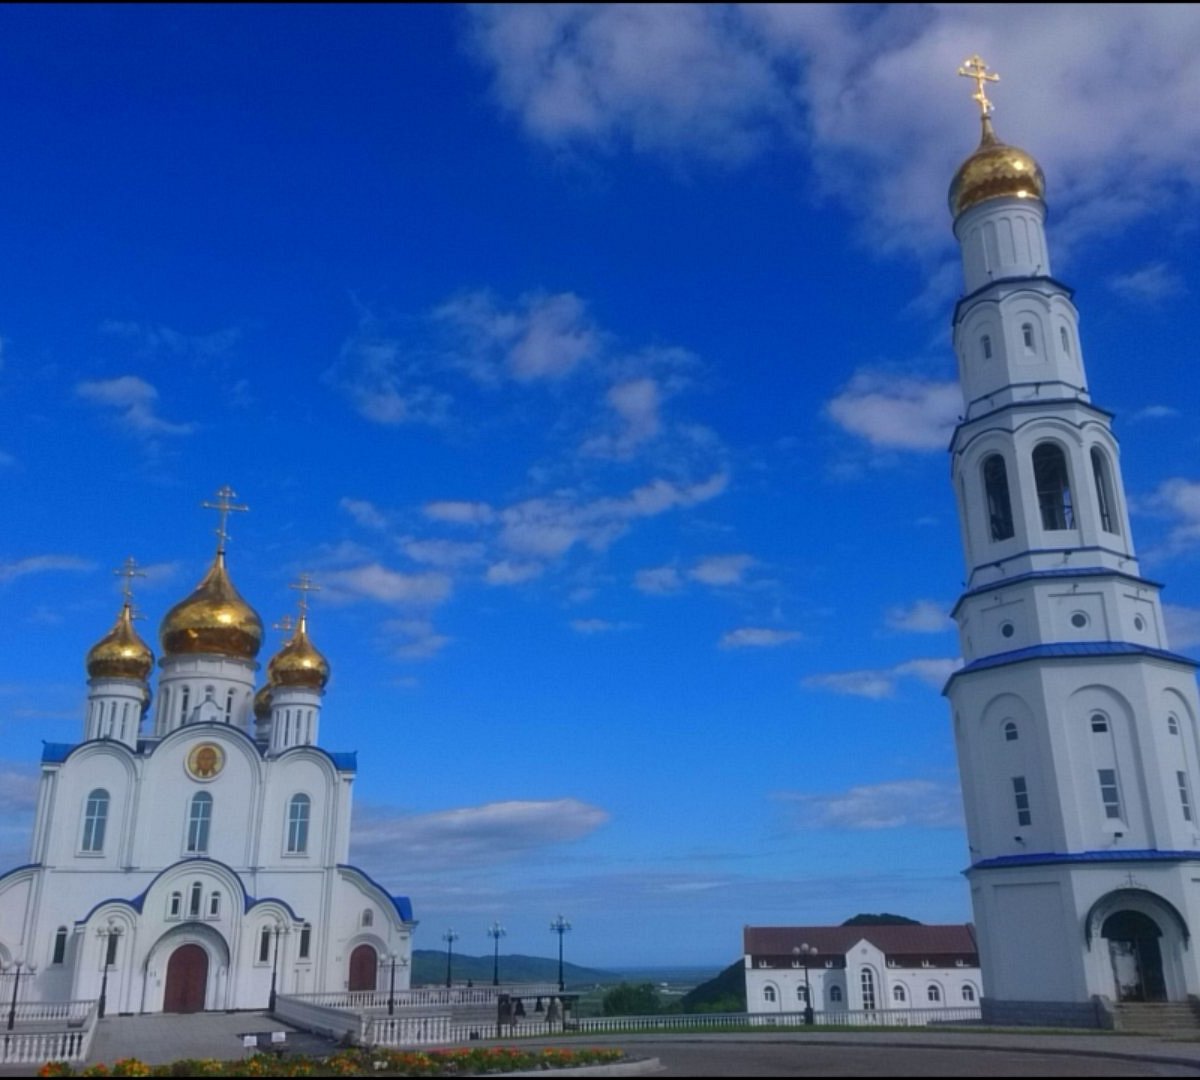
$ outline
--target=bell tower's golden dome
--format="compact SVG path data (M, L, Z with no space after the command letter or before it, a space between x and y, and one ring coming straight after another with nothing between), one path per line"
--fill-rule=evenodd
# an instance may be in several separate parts
M328 661L314 646L308 636L306 614L302 613L293 634L268 664L268 680L271 687L298 687L317 690L323 689L328 681L330 673Z
M86 667L89 678L120 678L146 681L153 667L154 659L153 652L137 633L133 625L132 607L127 600L112 629L88 651L86 662Z
M949 189L949 204L952 215L956 218L971 207L992 198L1009 197L1043 199L1045 190L1044 175L1036 160L1024 150L1003 143L996 136L989 117L985 115L982 120L982 137L978 148L957 170Z
M271 683L266 683L258 690L253 700L253 712L256 719L263 722L271 716L271 700L272 688Z
M167 613L160 627L160 641L164 657L200 653L221 655L252 661L261 649L263 629L260 617L240 595L231 581L226 569L223 549L219 549L209 570L194 591Z

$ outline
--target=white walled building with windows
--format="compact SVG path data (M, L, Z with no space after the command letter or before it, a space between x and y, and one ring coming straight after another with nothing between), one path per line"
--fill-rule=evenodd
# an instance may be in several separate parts
M983 139L952 180L950 201L966 282L952 320L965 408L950 447L969 580L955 610L965 664L948 682L972 860L968 873L985 981L985 1020L1096 1023L1095 1001L1184 1001L1200 992L1200 965L1189 929L1200 921L1200 822L1196 802L1200 748L1195 662L1169 651L1157 583L1142 577L1132 538L1111 414L1091 402L1071 289L1053 277L1045 231L1045 182L1035 159L996 138L983 85L990 77L977 56L961 72L979 80Z
M747 1009L751 1014L802 1013L807 1005L806 986L815 1012L830 1013L853 1011L948 1009L954 1007L979 1007L982 983L973 929L968 925L870 925L866 926L744 927L744 955ZM914 1023L924 1022L914 1014Z
M235 590L225 566L223 521L233 493L226 488L217 507L222 513L221 544L203 581L162 620L157 702L152 709L149 681L155 658L135 630L129 589L115 625L87 655L88 693L82 742L45 745L29 863L0 876L0 961L8 971L21 970L20 997L27 1002L105 998L108 1014L265 1008L272 994L386 987L394 961L397 987L407 987L413 922L411 906L348 863L355 754L326 751L317 742L329 665L309 640L306 595L292 634L268 665L266 682L255 692L263 630L260 618Z

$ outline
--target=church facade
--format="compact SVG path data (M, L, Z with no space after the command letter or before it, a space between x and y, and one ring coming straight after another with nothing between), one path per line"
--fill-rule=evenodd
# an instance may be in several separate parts
M309 638L305 579L298 621L256 688L263 629L259 616L239 595L226 569L224 521L234 493L225 488L216 505L222 520L216 557L199 586L163 618L155 701L149 685L155 657L134 629L130 589L114 626L87 654L88 694L81 742L44 745L29 863L0 876L0 963L20 977L20 999L47 1002L100 998L109 1014L264 1008L280 993L367 989L408 986L413 918L408 898L394 896L348 861L355 754L326 751L317 741L329 665Z
M1045 182L1037 163L1028 153L999 141L983 86L993 77L976 56L959 72L977 80L983 139L954 177L949 196L966 284L952 322L965 408L949 449L967 567L967 585L955 608L965 665L947 683L963 789L970 854L969 881L984 975L984 1019L1090 1023L1098 1001L1183 1001L1200 992L1200 965L1190 931L1200 920L1200 743L1195 662L1170 651L1157 584L1143 576L1136 556L1111 414L1090 399L1073 291L1053 276L1045 230Z

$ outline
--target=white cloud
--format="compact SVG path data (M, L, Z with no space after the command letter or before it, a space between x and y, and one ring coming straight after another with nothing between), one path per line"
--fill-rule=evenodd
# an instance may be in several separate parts
M326 571L324 583L334 597L353 599L366 599L397 606L434 606L447 599L452 590L452 579L444 573L432 572L408 574L392 570L378 563L372 563L353 568Z
M128 431L139 436L188 435L198 429L195 423L174 423L163 419L156 414L155 405L159 395L154 386L137 376L126 375L107 380L84 381L77 384L74 390L77 396L93 404L115 411L118 415L118 423Z
M919 600L907 606L895 606L888 609L885 615L885 625L892 630L911 633L939 633L953 628L953 624L944 605L932 600Z
M664 595L677 592L682 588L683 582L680 572L675 567L669 566L647 568L637 572L634 579L635 587L641 592L652 595Z
M87 572L95 569L95 564L91 561L79 557L66 555L38 555L0 564L0 585L28 575L51 572Z
M1110 277L1107 283L1112 290L1124 298L1132 301L1154 304L1182 294L1185 290L1182 277L1160 260L1130 272Z
M486 548L482 542L468 542L437 538L422 539L406 537L398 541L399 549L412 560L421 563L446 569L450 569L481 560L485 556Z
M632 624L625 622L620 622L596 618L570 620L569 624L574 631L585 636L608 633L630 629Z
M1149 420L1175 418L1181 415L1178 409L1167 405L1155 404L1138 409L1129 416L1129 420L1133 422Z
M205 334L188 334L163 325L124 320L109 319L100 324L100 333L133 343L140 355L165 355L173 358L185 358L204 362L223 358L230 353L243 336L240 328L232 327Z
M386 621L382 627L386 633L398 641L392 652L399 658L406 660L424 660L433 657L453 640L449 637L438 632L430 620L424 619L399 619Z
M746 554L711 556L700 559L688 572L688 577L693 580L714 587L727 587L741 584L748 569L755 564L755 558Z
M494 511L488 504L480 502L446 500L427 503L422 509L423 514L432 520L456 524L480 525L490 522L494 517Z
M429 361L370 315L364 313L356 330L343 344L336 362L324 377L342 392L361 416L374 423L389 426L417 423L436 425L445 421L451 402L450 396L433 386L426 372Z
M802 636L799 632L768 628L744 627L730 631L723 635L719 642L719 647L724 649L747 648L773 648L799 640Z
M40 775L19 764L0 761L0 814L9 815L29 813L35 808Z
M963 825L961 793L957 785L917 779L851 787L843 793L823 794L798 794L781 796L796 805L798 821L803 827L859 830L871 830L901 828L957 828Z
M1177 553L1191 548L1200 543L1200 482L1189 481L1182 478L1171 478L1161 483L1153 494L1146 502L1146 508L1170 520L1171 524L1166 543L1168 553Z
M605 810L574 798L550 800L512 800L425 814L411 814L369 806L357 807L352 829L351 844L355 859L393 863L397 851L403 851L406 872L426 872L440 869L460 871L463 866L508 862L550 848L582 839L604 825L611 816Z
M1069 231L1099 231L1161 208L1171 194L1200 180L1200 122L1192 105L1200 96L1200 11L1191 5L1109 5L1099 10L1073 5L688 5L479 5L468 9L475 53L493 74L495 96L533 138L556 148L630 148L675 160L708 159L731 165L789 144L807 154L820 184L860 214L875 245L924 252L952 244L944 195L950 177L978 140L969 84L954 74L969 52L977 49L1000 69L1003 81L991 90L999 135L1035 152L1049 177L1049 196ZM1112 70L1112 57L1120 57L1120 93L1105 93L1102 73Z
M1162 608L1168 639L1172 648L1186 649L1200 644L1200 609L1171 604L1163 604Z
M824 407L830 418L848 433L864 439L877 450L944 451L963 407L962 392L956 381L940 382L910 376L863 370L856 373L849 384Z
M339 502L339 508L343 510L362 527L374 530L381 530L387 527L387 518L374 504L367 500L356 499L344 496Z
M544 567L541 563L525 561L501 560L489 566L485 572L484 579L488 585L502 586L515 585L534 579L544 573Z
M606 401L616 418L619 427L615 432L598 435L586 440L581 448L584 455L628 461L646 443L656 438L663 428L660 415L661 391L658 381L647 376L619 383L611 387L606 395Z
M946 658L927 658L905 662L886 669L871 669L810 675L802 681L806 687L877 700L893 697L902 679L916 679L939 692L951 674L961 666L961 660Z

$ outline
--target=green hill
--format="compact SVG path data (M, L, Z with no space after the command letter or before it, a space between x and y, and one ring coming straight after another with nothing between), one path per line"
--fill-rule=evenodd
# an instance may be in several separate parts
M512 954L499 956L499 978L502 983L558 983L558 959ZM447 958L444 950L413 950L411 983L413 987L445 985ZM493 955L477 956L455 953L452 958L451 973L454 984L460 985L470 981L477 985L492 985L494 959ZM618 981L614 973L563 963L564 982L568 989Z
M716 1012L745 1012L746 1006L744 960L739 958L715 977L700 985L682 997L679 1003L684 1013Z

